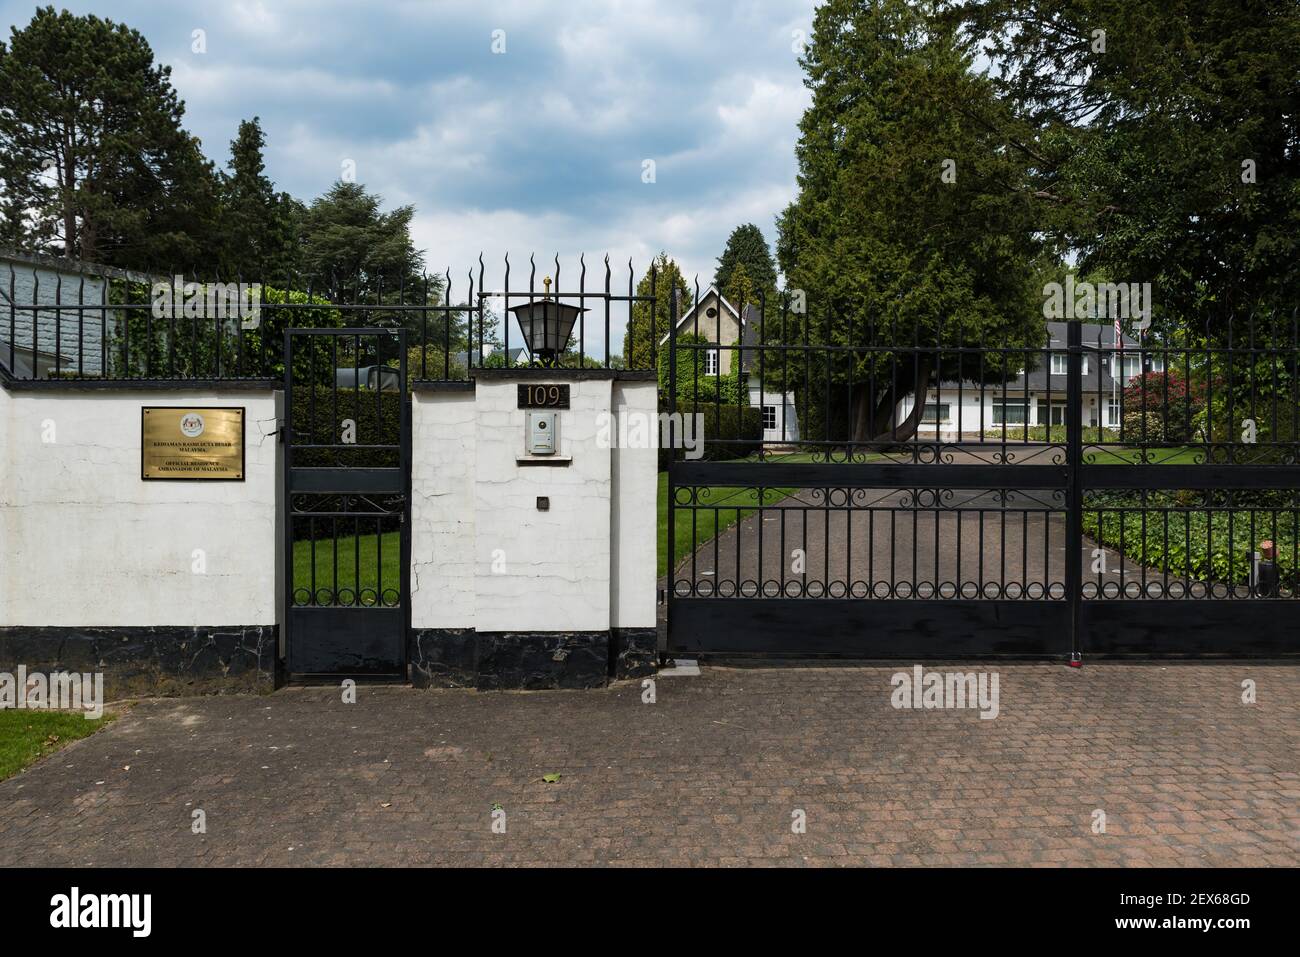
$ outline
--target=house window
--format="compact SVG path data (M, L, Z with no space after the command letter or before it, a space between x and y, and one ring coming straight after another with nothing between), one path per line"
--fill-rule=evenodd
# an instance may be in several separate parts
M1122 359L1123 376L1126 380L1142 375L1144 355L1137 353L1124 353ZM1163 356L1152 355L1148 353L1145 357L1148 372L1163 372L1165 367Z
M775 405L765 405L761 406L762 424L763 429L769 431L773 431L777 429L777 411Z
M1038 400L1038 425L1049 425L1065 425L1066 403L1054 401L1050 403L1050 410L1048 401Z
M1024 424L1028 421L1028 405L1023 402L1013 402L998 400L994 400L992 404L992 423L998 425Z
M719 370L719 354L717 348L712 348L704 351L704 374L709 375L717 375Z
M1109 399L1107 402L1107 425L1112 428L1118 426L1120 418L1120 402L1116 399Z
M924 408L922 416L922 423L936 425L942 423L946 423L950 421L950 403L935 403L927 402Z
M1068 373L1068 355L1064 354L1053 353L1051 356L1051 373L1054 375L1064 375ZM1081 374L1088 375L1088 357L1082 357Z

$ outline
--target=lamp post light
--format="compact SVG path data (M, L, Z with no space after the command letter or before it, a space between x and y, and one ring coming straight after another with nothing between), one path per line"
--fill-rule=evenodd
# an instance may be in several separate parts
M544 279L545 292L542 299L519 305L508 309L514 314L524 336L525 345L531 355L544 366L556 366L567 345L575 322L580 314L588 309L551 299L550 292L551 280L549 276Z

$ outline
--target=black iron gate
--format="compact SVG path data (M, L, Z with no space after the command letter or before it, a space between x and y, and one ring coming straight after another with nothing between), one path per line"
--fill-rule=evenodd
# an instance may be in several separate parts
M285 363L286 628L286 667L293 677L331 676L405 677L406 641L409 622L409 406L406 389L407 341L404 329L343 328L286 330Z
M1300 655L1297 571L1300 567L1300 328L1294 314L1139 337L1110 320L1045 322L1039 333L992 343L954 323L900 337L897 325L740 304L700 291L684 315L671 303L668 401L677 442L668 466L668 653L831 655L885 658L992 656Z

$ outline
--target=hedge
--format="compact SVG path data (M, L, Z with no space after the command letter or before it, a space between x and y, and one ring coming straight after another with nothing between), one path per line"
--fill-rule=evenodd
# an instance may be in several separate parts
M341 442L344 420L355 420L355 445L400 444L401 405L405 398L401 393L339 388L338 392L324 386L312 388L300 387L293 390L291 415L295 441L315 444L338 443L336 448L299 450L293 454L293 465L308 467L400 467L400 450L355 449ZM338 404L336 418L334 403L336 395Z

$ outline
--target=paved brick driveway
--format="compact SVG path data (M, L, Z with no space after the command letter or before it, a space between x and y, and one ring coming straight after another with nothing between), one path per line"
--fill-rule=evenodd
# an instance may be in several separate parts
M661 677L656 704L643 704L638 684L598 691L519 694L362 687L357 705L343 705L336 689L294 689L267 696L142 701L109 728L0 786L0 862L22 865L107 864L789 864L1300 865L1300 667L1249 665L1016 664L1000 666L1001 715L985 721L974 711L899 711L889 705L891 667L707 668L699 678ZM1242 679L1258 682L1258 704L1240 704ZM492 804L506 811L507 834L491 833ZM191 834L192 810L206 812L207 834ZM791 812L807 813L807 833L791 833ZM1091 832L1096 808L1107 813L1106 834ZM551 771L563 775L555 785L539 781Z

